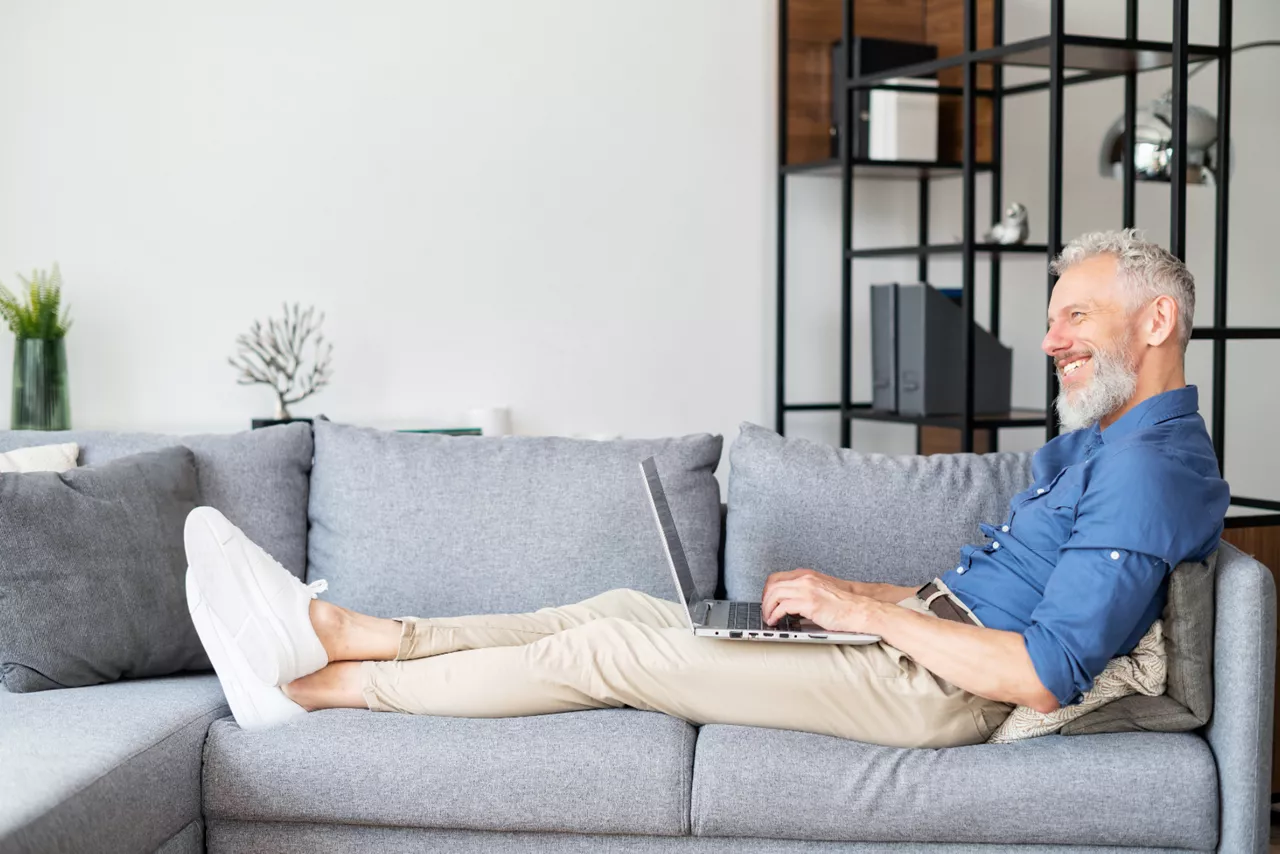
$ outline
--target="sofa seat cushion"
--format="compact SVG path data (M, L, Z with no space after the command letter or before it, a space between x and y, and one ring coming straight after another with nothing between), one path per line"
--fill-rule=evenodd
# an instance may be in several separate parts
M154 851L200 817L200 769L202 749L210 723L229 713L216 677L210 674L127 681L17 695L0 689L0 852Z
M931 750L906 750L790 731L711 725L702 727L695 756L691 830L698 836L770 837L815 840L917 843L933 842L1044 845L1104 845L1213 850L1218 840L1218 802L1216 762L1205 740L1193 734L1131 733L1067 737L1048 736L1005 745L987 745Z
M207 820L225 819L509 831L563 831L597 834L687 835L695 729L683 721L656 713L620 709L503 719L442 718L352 710L330 710L310 714L269 730L246 732L230 721L219 721L211 730L204 765L204 811Z

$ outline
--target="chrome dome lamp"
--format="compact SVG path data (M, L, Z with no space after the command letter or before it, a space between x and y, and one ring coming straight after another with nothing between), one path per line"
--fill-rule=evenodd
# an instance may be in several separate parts
M1170 95L1138 107L1135 114L1133 146L1134 173L1136 181L1171 182L1173 160L1173 105ZM1185 163L1187 184L1211 184L1215 182L1221 165L1217 121L1215 115L1202 108L1188 103ZM1123 179L1123 158L1126 145L1124 116L1120 115L1104 136L1100 151L1099 170L1103 177ZM1228 141L1228 166L1230 170L1230 146Z

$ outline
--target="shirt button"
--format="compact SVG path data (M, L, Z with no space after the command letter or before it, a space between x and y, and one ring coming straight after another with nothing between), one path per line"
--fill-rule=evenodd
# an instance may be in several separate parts
M1009 526L1004 524L1001 528L1002 533L1003 532L1008 532L1009 530Z
M1110 553L1110 558L1114 560L1118 560L1120 556L1117 550Z
M997 549L1001 546L999 542L993 542L992 546L993 550Z
M962 566L957 568L957 574L963 575L966 571L966 568Z
M1045 492L1045 488L1038 488L1036 492L1037 495L1043 494Z

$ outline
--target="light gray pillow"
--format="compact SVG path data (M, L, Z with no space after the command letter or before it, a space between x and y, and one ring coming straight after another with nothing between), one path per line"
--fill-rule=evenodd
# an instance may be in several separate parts
M0 675L7 690L17 693L98 684L128 677L158 676L210 667L190 619L185 601L183 527L186 516L199 502L194 456L188 448L174 447L62 473L0 474Z
M1167 667L1166 694L1153 697L1134 695L1122 698L1069 722L1061 731L1065 735L1139 731L1176 732L1195 730L1207 723L1212 713L1213 687L1213 642L1215 627L1215 573L1217 552L1202 563L1183 562L1170 574L1167 600L1163 614Z
M720 494L714 471L721 455L722 437L703 434L671 439L600 441L547 437L455 437L392 433L319 421L314 424L316 456L311 485L308 579L328 579L333 602L380 616L451 616L470 613L520 612L575 602L614 588L629 587L674 600L674 587L640 469L641 459L654 454L699 591L712 596L716 585L720 529Z
M757 600L770 573L804 567L851 580L912 585L924 584L955 566L962 545L982 540L978 522L998 522L1007 516L1010 499L1031 482L1030 454L895 456L861 453L783 436L746 422L731 450L725 549L725 583L730 599Z

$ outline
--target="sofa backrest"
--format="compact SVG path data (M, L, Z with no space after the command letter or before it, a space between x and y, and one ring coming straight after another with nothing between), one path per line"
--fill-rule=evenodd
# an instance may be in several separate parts
M313 446L309 425L298 423L233 434L180 436L98 431L0 431L0 453L23 447L72 442L80 446L80 465L93 465L117 458L176 445L186 446L194 452L202 503L218 509L292 572L302 578L306 570L307 507Z
M920 585L953 567L962 545L979 540L978 521L994 522L1006 517L1010 499L1031 482L1031 455L1012 453L917 456L866 454L782 436L747 422L731 449L725 551L725 587L730 599L758 599L769 573L803 566L846 579Z
M469 613L519 612L578 601L613 588L630 587L670 600L676 596L638 463L654 454L695 579L703 596L714 594L721 526L719 488L714 476L723 438L706 434L657 440L598 441L534 437L481 438L391 433L321 421L315 423L315 457L310 496L309 580L327 579L334 602L379 616L452 616Z

